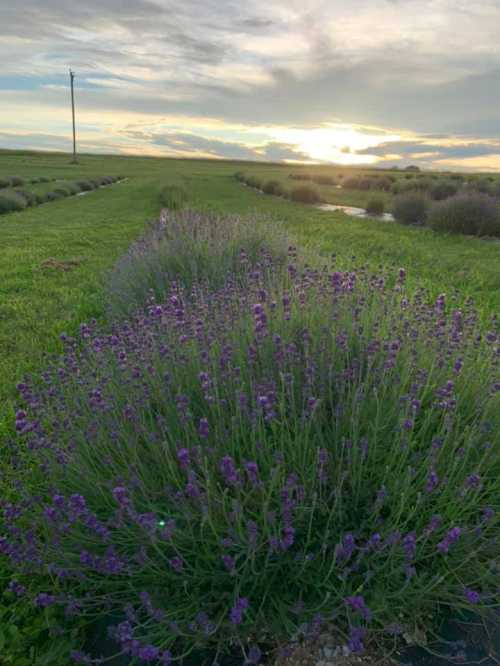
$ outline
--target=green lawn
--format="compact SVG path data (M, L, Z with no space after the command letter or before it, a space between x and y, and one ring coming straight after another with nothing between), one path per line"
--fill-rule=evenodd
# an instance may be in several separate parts
M500 244L474 239L439 235L429 230L408 228L395 224L353 219L339 213L329 213L258 193L239 184L232 175L238 170L249 171L258 167L240 163L108 156L81 156L79 165L70 165L68 155L0 152L0 175L41 176L75 179L109 174L127 176L129 181L92 192L83 197L74 197L0 217L0 424L0 428L10 421L15 385L26 371L43 367L43 354L57 349L59 334L64 331L74 332L80 322L103 315L102 286L105 272L159 210L159 189L166 183L179 183L185 187L194 206L224 212L265 214L271 220L282 219L296 240L325 256L336 253L346 265L352 255L376 268L380 263L407 267L411 282L423 282L435 293L452 291L456 287L465 295L474 297L485 314L500 311ZM271 177L288 178L290 167L271 165L257 168ZM345 198L331 201L362 205L366 192L344 192ZM43 268L43 263L49 260L78 262L66 272L61 267ZM336 196L342 191L324 187Z

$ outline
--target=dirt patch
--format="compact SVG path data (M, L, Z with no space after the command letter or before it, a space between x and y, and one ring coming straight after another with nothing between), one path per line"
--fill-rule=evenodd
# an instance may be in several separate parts
M49 258L41 264L41 268L54 270L61 271L69 271L74 269L81 265L82 261L74 259L68 260L58 260L53 258Z
M319 636L308 640L293 642L280 648L275 658L269 660L270 666L394 666L394 655L387 655L372 646L368 646L363 653L353 653L345 643L345 639L340 636L333 626L331 631L322 632Z

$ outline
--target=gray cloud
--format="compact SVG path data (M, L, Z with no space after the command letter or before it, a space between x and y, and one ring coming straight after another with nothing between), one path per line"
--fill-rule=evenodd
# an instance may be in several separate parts
M195 153L199 152L206 153L219 157L224 157L230 159L255 159L259 156L253 149L248 147L241 143L235 142L223 141L216 139L208 139L204 137L193 134L185 133L171 133L161 136L153 136L151 142L156 145L169 148L174 151Z
M290 144L277 142L270 142L263 148L263 155L267 160L274 161L283 161L287 160L306 161L309 159L308 155L296 149L296 147Z
M361 150L355 152L359 155L372 155L385 158L390 155L399 155L404 161L419 161L423 159L426 164L432 161L457 158L460 159L485 156L500 155L500 140L495 142L472 142L464 144L448 145L423 141L401 141L385 142L375 147L371 147ZM431 159L424 157L428 154L434 154ZM394 163L394 158L387 160Z
M169 133L162 135L157 135L134 131L126 133L138 139L141 134L143 139L149 141L155 145L168 148L173 151L178 151L184 153L207 153L216 157L239 160L257 160L282 161L291 160L304 161L309 158L306 154L296 149L293 145L279 142L269 142L256 147L250 147L240 142L228 141L223 141L216 139L211 139L191 133Z
M238 0L182 0L90 0L78 3L65 0L25 0L21 6L4 2L0 7L0 87L10 90L17 77L31 77L32 91L19 91L8 98L25 110L31 102L59 109L67 105L66 80L68 65L77 69L78 108L155 115L170 114L192 118L209 117L232 123L311 127L334 121L407 130L428 135L429 145L440 136L467 135L485 139L483 144L438 151L449 158L489 154L486 139L500 135L500 52L497 46L500 5L497 0L478 0L473 4L460 0L336 0L310 0L306 9L298 0L259 0L243 4ZM190 149L237 155L252 154L253 148L225 142L190 145L187 133L184 138ZM270 160L298 153L293 147L269 145L261 155ZM363 153L383 156L382 148ZM413 153L427 152L420 143Z
M5 149L34 149L54 151L68 151L72 148L72 143L71 139L57 135L40 133L19 134L3 132L0 132L0 148Z

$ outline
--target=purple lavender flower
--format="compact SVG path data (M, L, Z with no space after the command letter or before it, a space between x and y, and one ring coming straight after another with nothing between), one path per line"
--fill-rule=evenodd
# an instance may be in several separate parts
M250 483L254 486L260 485L259 476L259 471L258 464L254 461L250 461L245 464L245 469L247 473Z
M481 477L476 474L472 474L467 477L465 484L467 488L469 488L476 489L480 487L481 483Z
M495 510L491 507L487 507L483 510L482 519L484 522L488 522L492 520L492 519L495 515Z
M236 468L234 461L230 456L227 455L222 458L219 468L228 486L234 486L239 485L239 475Z
M262 652L258 646L254 645L249 649L247 657L247 663L252 665L259 664L262 658Z
M295 529L291 526L286 526L282 531L282 537L280 543L281 550L285 551L289 549L293 545L295 538Z
M376 551L381 547L382 543L382 538L380 534L378 533L374 533L368 540L366 545L367 549L371 550Z
M208 437L210 433L210 429L209 422L207 418L202 418L199 423L198 432L199 436L204 439L208 438Z
M130 621L124 621L116 627L114 632L116 640L120 643L124 643L133 640L133 629L132 625Z
M243 620L243 616L245 612L249 606L249 602L247 598L243 597L238 597L235 602L230 612L230 620L233 625L237 625L241 624Z
M255 521L251 520L247 522L247 536L249 544L251 548L255 548L257 544L258 534L258 527Z
M183 569L184 564L182 559L178 556L175 556L169 560L169 563L172 569L178 573L180 573Z
M430 493L431 492L436 489L436 488L439 484L439 478L435 470L433 468L429 473L427 479L426 487L426 491Z
M469 588L464 588L464 595L468 602L472 604L476 604L480 602L481 598L481 596L478 592L473 590Z
M78 517L86 513L87 510L85 498L79 494L73 494L70 498L69 503L70 511L75 515L73 516Z
M337 546L336 553L336 558L339 563L347 561L351 556L356 548L354 536L351 534L346 534L343 538L341 544Z
M372 618L372 614L370 609L366 605L364 597L361 595L356 595L354 596L350 596L345 599L346 604L351 607L354 611L358 612L366 621L370 621Z
M177 451L177 458L182 469L186 469L190 467L191 463L190 454L189 449L185 448L182 448Z
M166 650L161 654L160 661L161 666L171 666L172 662L172 655L170 651Z
M438 549L441 553L446 554L449 552L450 547L456 543L461 535L462 531L460 527L457 526L450 529L445 537L437 546Z
M34 602L35 606L42 608L46 608L56 603L56 596L46 593L40 593L35 597Z
M433 515L435 516L432 516L428 526L427 527L424 531L425 535L429 536L434 532L440 528L443 522L443 521L442 517L438 515Z
M352 652L357 653L363 652L364 648L363 640L366 634L366 630L362 627L352 627L349 634L348 643L348 647Z
M114 488L112 493L114 498L120 506L124 508L130 505L130 498L128 497L128 493L127 488L120 486Z
M223 554L225 555L222 555L222 560L225 567L231 574L235 573L235 559L231 556L227 554Z
M156 647L152 645L147 645L140 648L138 654L139 659L144 663L148 663L157 660L160 654L160 650Z
M415 558L416 552L416 536L415 532L411 532L404 537L402 542L406 560L411 562Z
M23 596L26 592L26 586L19 584L17 581L13 580L9 582L8 586L8 590L14 594L19 597Z

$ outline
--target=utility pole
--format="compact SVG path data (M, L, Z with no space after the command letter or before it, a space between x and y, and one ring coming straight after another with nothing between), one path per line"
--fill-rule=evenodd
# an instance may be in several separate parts
M75 76L74 72L70 68L69 72L70 76L71 92L72 114L73 132L73 158L72 163L75 164L77 163L76 148L76 136L75 115L74 92L74 80Z

